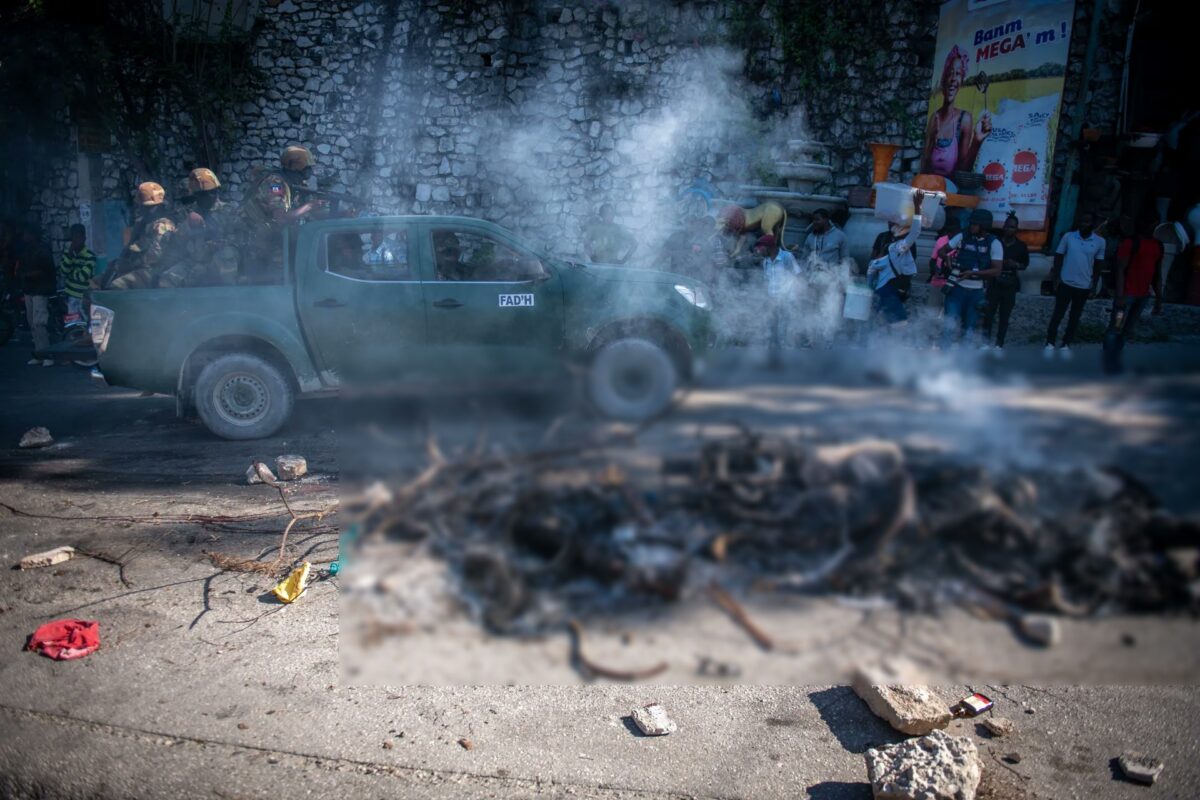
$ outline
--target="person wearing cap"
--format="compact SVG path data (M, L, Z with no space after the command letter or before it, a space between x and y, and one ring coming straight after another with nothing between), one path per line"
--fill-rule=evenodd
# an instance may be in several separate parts
M770 308L770 323L768 367L779 368L782 364L782 347L787 338L795 292L795 280L800 274L800 267L793 254L780 246L774 235L767 234L760 237L755 244L755 252L763 259L762 264Z
M165 191L160 184L153 182L144 182L137 187L135 217L129 244L104 276L105 288L120 289L150 288L154 286L159 271L168 259L177 229L165 200Z
M1003 269L1004 249L999 239L991 233L993 218L991 212L978 208L971 212L967 231L954 236L937 251L936 258L950 260L951 272L946 284L949 289L945 299L941 344L943 348L949 347L960 334L964 340L972 335L979 317L979 307L984 299L984 280L1000 275ZM950 258L951 251L957 252Z

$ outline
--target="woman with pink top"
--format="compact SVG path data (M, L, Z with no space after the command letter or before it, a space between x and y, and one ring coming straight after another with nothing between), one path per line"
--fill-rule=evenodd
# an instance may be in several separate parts
M960 232L961 226L959 220L956 216L948 216L936 242L929 263L929 278L930 290L927 300L927 304L932 307L936 307L940 313L944 303L944 290L950 270L950 263L958 251L949 251L946 258L937 255L948 241Z
M950 177L955 170L972 171L981 145L992 130L990 114L985 110L981 113L979 121L975 123L971 113L954 105L957 95L967 76L968 54L956 45L950 51L943 66L940 87L943 98L942 105L930 116L925 135L920 172Z

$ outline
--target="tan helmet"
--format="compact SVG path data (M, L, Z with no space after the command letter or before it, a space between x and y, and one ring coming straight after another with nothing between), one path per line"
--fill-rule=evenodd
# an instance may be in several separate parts
M152 206L162 204L165 200L165 191L160 184L153 182L142 182L137 188L137 195L138 203L143 206Z
M281 155L281 164L284 170L299 172L308 167L315 165L315 160L309 150L301 146L293 145L286 148Z
M214 172L207 168L196 168L189 173L187 181L190 192L210 191L215 190L220 188L221 184Z

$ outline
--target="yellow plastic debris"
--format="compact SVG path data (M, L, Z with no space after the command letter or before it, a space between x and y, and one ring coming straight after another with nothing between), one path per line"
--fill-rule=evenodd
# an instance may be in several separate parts
M311 566L309 562L305 561L286 578L275 586L272 590L273 594L283 603L291 603L300 598L306 590L308 578Z

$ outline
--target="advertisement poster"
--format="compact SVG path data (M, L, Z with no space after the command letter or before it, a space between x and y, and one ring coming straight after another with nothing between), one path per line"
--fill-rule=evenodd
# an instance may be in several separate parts
M981 207L993 211L998 225L1009 211L1016 211L1023 229L1042 229L1046 222L1051 167L1070 40L1074 0L948 0L941 7L928 120L923 141L921 172L941 175L954 182L954 173L982 173L983 181ZM970 179L960 176L965 187Z

